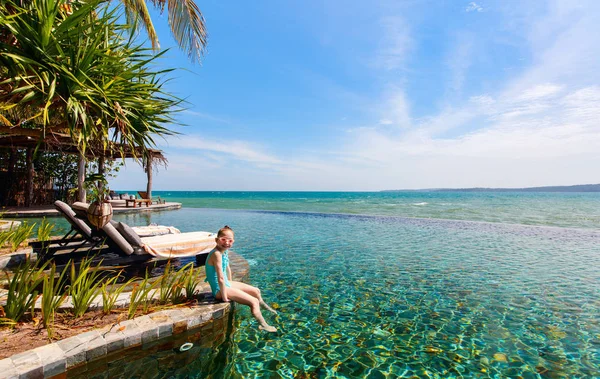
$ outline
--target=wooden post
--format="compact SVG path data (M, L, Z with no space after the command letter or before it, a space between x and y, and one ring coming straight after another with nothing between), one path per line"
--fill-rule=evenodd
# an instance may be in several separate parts
M98 174L103 176L104 178L105 168L105 158L106 157L102 156L98 159ZM101 191L102 190L104 189L104 184L105 183L101 182L97 184Z
M85 158L83 154L80 154L79 158L78 167L78 190L77 201L86 203L86 192L84 187L84 183L86 170L86 163Z
M12 147L10 153L7 170L6 181L4 185L0 186L0 198L4 204L1 205L7 205L11 200L16 200L14 192L18 189L18 185L16 182L15 168L17 160L17 154L18 152L16 148Z
M17 160L17 149L13 147L10 152L9 161L7 171L8 169L8 177L12 184L13 176L15 171L15 167Z
M34 171L33 162L33 158L34 148L28 148L26 152L27 179L27 184L25 196L25 206L30 208L33 203L33 194L34 190L33 181Z
M153 162L152 161L152 157L151 153L148 153L147 164L146 162L147 180L147 186L146 190L148 199L152 199L152 173L153 169L152 166Z

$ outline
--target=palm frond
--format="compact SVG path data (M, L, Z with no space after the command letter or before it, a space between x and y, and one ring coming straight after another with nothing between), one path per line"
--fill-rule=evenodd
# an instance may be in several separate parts
M136 30L139 23L140 20L152 44L152 48L156 50L160 48L159 41L148 10L145 0L121 0L125 8L126 17L128 24L132 25Z
M200 60L204 53L207 43L207 31L204 18L198 7L193 0L167 0L168 10L168 19L172 33L180 48L186 52L192 61Z

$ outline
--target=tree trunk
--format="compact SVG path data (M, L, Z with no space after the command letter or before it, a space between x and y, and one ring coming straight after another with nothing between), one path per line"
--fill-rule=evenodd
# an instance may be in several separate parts
M78 190L77 201L86 203L86 192L84 186L85 177L86 169L86 163L85 158L82 154L79 158L78 169Z
M149 155L147 159L146 167L147 175L147 186L146 190L148 199L152 199L152 174L153 170L152 166L153 164L151 155Z
M34 174L33 157L34 152L33 148L28 148L26 152L27 179L27 183L25 197L25 206L30 208L33 203L33 195L34 191L33 186L33 178Z

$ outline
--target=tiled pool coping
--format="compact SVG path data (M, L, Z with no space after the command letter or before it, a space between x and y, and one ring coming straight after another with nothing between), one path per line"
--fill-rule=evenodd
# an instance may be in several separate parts
M64 373L73 368L82 366L90 362L103 357L110 353L136 346L142 346L157 340L204 326L208 323L225 317L230 311L232 306L228 303L203 302L191 307L184 307L165 310L153 313L87 332L11 356L0 361L0 378L22 379L64 377ZM230 262L237 279L244 279L248 277L249 267L247 261L237 254L232 253ZM208 286L204 283L200 292L206 292Z
M212 320L223 318L229 312L230 304L222 303L215 304L203 304L190 308L181 308L166 310L138 317L99 329L90 331L18 354L0 361L0 377L20 379L27 378L50 378L61 374L72 368L82 365L116 351L136 346L141 346L162 338L185 332L192 329L201 327Z

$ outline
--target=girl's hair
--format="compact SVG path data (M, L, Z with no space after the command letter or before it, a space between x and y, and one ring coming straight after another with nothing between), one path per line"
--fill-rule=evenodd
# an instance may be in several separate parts
M219 230L217 234L217 238L222 236L225 232L226 231L231 231L233 234L233 230L227 225L226 225L220 229Z

